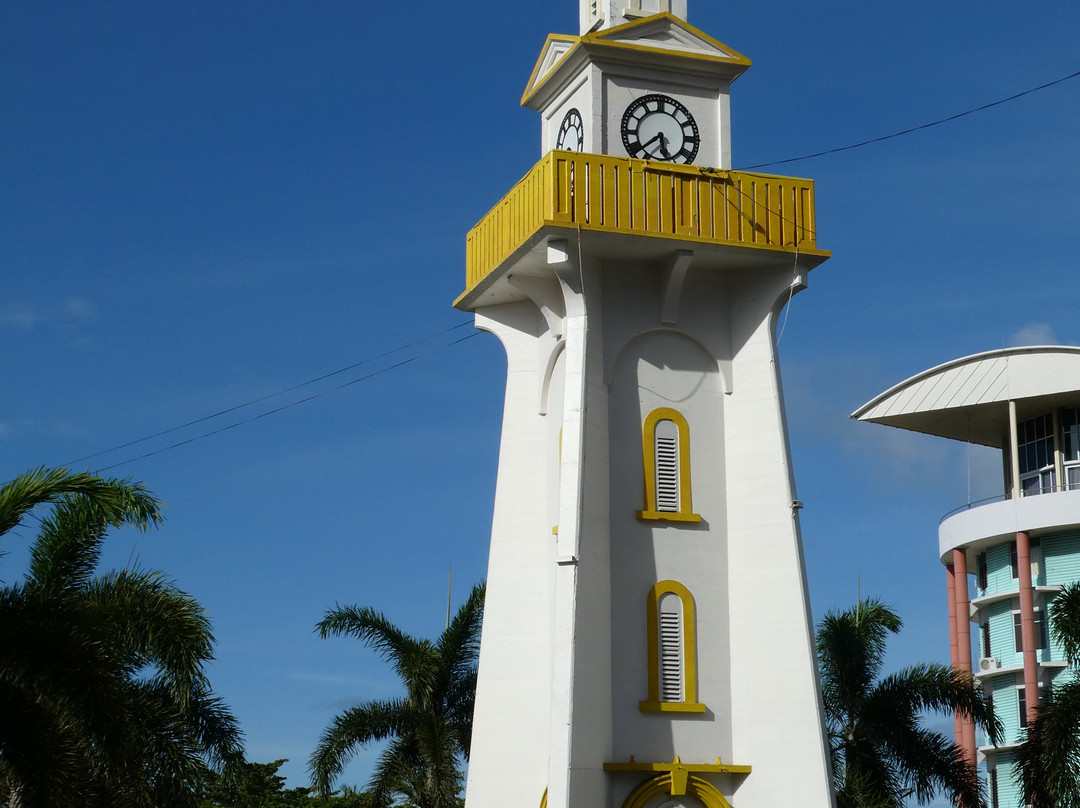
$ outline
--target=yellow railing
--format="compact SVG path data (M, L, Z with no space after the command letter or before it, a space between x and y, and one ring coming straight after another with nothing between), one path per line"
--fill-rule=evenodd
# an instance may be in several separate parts
M551 226L790 251L816 251L813 181L809 180L571 152L551 151L467 234L466 285L470 290L541 228Z

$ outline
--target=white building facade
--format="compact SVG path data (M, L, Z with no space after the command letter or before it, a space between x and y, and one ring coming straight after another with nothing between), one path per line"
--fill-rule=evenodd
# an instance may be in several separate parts
M466 291L454 303L502 341L508 370L467 795L468 808L511 805L586 808L829 806L833 803L775 340L776 316L828 253L816 248L812 181L730 171L729 87L750 61L685 22L685 0L581 1L582 34L548 37L522 102L540 113L544 157L468 235Z
M970 721L956 720L956 741L973 761L985 761L991 808L1015 808L1023 803L1014 758L1037 706L1061 675L1071 676L1063 649L1053 642L1046 610L1062 586L1080 580L1080 348L1052 346L1015 348L974 355L933 368L890 389L853 414L857 419L1002 449L1003 495L967 506L942 519L939 530L939 553L946 570L952 665L972 672L993 700L994 712L1005 728L1004 742L996 747L977 735Z

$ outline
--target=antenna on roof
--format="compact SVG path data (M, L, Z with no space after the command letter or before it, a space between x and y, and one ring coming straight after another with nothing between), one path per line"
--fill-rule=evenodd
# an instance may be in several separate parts
M448 629L450 625L451 603L452 573L452 565L448 565L448 589L447 600L446 623L446 629Z

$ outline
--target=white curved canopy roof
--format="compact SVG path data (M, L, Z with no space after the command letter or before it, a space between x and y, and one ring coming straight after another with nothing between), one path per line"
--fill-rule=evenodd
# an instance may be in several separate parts
M1080 405L1080 346L1030 346L986 352L951 361L916 375L884 392L854 412L851 418L1001 448L1009 432L1008 401L1017 401L1017 416L1020 420L1069 404Z

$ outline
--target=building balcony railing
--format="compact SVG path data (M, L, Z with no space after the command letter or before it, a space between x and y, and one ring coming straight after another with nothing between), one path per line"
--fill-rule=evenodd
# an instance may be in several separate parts
M950 510L939 519L939 524L956 514L991 503L1005 501L1013 498L1011 492L1006 493L971 501ZM1021 493L1021 498L1057 493L1080 490L1080 485L1075 482L1064 484L1057 484L1038 490L1029 491Z
M551 226L586 231L597 231L756 248L827 255L816 248L814 184L809 180L574 152L550 151L467 235L466 294L542 228Z

